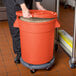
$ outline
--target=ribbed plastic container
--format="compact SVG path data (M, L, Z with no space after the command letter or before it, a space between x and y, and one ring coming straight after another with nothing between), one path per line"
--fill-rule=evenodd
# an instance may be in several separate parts
M32 14L32 18L29 18L31 19L20 17L22 16L22 12L20 11L19 11L16 13L17 17L16 21L15 22L14 27L16 27L20 29L20 33L21 49L21 54L23 61L30 64L37 65L44 64L50 61L51 61L51 60L53 57L54 41L54 38L55 28L60 27L60 25L58 21L57 20L57 14L55 12L47 11L35 10L31 10L30 13Z

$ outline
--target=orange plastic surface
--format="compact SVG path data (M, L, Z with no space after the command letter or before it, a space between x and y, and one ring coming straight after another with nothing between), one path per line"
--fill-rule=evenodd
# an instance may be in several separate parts
M32 17L45 18L56 18L57 17L57 13L55 12L43 10L30 10L30 12L32 15ZM22 13L22 11L17 11L16 14L18 16L23 16Z
M60 25L57 19L57 14L54 12L48 11L44 11L46 12L42 11L41 12L38 10L31 10L30 12L32 13L33 17L46 18L56 18L50 21L37 23L31 22L21 21L19 18L19 16L22 16L22 12L20 11L16 13L17 17L17 18L14 24L14 27L18 27L20 29L20 33L21 49L21 53L22 59L26 62L30 64L38 65L46 63L50 61L53 57L54 40L54 36L55 28L60 27Z

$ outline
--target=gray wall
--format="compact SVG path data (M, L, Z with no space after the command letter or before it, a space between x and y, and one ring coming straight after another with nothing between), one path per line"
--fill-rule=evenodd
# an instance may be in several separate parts
M40 3L48 10L55 11L55 1L57 0L44 0ZM36 9L35 4L35 0L34 1L33 8Z

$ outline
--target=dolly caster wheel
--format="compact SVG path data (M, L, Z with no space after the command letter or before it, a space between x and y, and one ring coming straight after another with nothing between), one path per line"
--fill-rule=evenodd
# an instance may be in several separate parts
M55 51L59 50L58 49L58 44L55 44Z
M46 68L47 71L50 71L50 68Z
M32 73L35 73L36 71L37 70L33 69L29 71Z
M75 68L75 64L70 64L71 69L74 69Z
M69 64L71 69L74 69L75 68L75 64L74 63L70 63L70 59L69 62Z
M13 61L17 64L20 64L20 60L15 60Z

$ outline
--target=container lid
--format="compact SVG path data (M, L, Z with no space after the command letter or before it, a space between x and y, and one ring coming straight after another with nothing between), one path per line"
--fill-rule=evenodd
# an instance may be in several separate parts
M57 18L57 13L55 12L44 10L30 10L30 12L32 15L32 17L43 18ZM23 16L22 13L22 11L17 11L16 14L18 16Z

